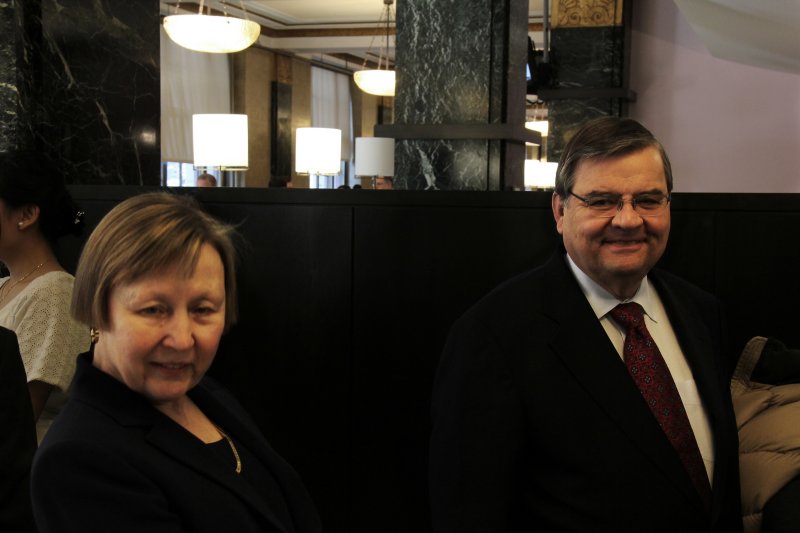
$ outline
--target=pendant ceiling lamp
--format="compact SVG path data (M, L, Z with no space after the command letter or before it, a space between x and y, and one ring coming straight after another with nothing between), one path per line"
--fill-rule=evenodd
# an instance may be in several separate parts
M210 15L210 5L207 14L203 14L204 0L200 0L198 14L177 14L180 4L180 0L176 5L176 13L165 17L163 22L166 33L174 42L185 48L200 52L213 53L230 53L240 51L252 45L259 36L261 28L259 24L249 20L228 16L226 1L221 1L223 16ZM247 17L244 5L240 0L241 9Z
M354 79L359 88L363 91L370 94L381 96L395 96L395 71L389 69L389 46L390 32L391 10L394 0L383 0L385 7L385 46L379 49L377 69L366 69L367 60L365 59L362 69L354 73ZM371 49L372 45L371 43L367 53L368 57ZM378 24L383 24L383 15Z

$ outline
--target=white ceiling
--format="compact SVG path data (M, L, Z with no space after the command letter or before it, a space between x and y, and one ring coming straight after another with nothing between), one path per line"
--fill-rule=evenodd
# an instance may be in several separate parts
M284 29L289 28L332 27L351 27L361 25L374 25L383 17L385 6L383 0L244 0L245 9L256 16L263 17L269 26ZM529 0L529 10L532 15L542 18L543 0ZM396 1L391 8L396 8ZM234 0L231 4L238 4Z
M290 28L298 28L343 26L351 26L361 24L376 24L384 10L384 3L378 0L247 0L243 2L248 12L264 18L271 27L283 29Z

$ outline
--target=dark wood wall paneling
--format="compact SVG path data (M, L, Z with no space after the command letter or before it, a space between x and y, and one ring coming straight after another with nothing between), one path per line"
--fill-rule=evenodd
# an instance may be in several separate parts
M191 191L217 216L238 224L245 241L240 279L241 322L224 339L211 373L231 388L254 417L277 450L298 469L315 498L328 532L429 532L426 483L429 396L437 360L451 322L498 283L546 260L558 244L547 193L503 193L376 191L336 191L199 189ZM732 344L738 352L751 335L772 335L800 348L795 303L800 295L800 195L675 194L671 241L661 265L722 297L729 305ZM144 189L76 186L72 193L86 211L90 229L115 202ZM62 243L61 255L67 267L74 268L82 241L75 239Z

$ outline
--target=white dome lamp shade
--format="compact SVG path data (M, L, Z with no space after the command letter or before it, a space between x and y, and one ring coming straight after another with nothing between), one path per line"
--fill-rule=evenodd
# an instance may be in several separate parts
M163 23L166 32L170 39L182 47L199 52L212 53L231 53L240 51L249 47L258 39L262 27L254 21L228 16L226 2L222 1L223 15L202 14L204 1L200 0L198 14L177 14L180 2L176 6L176 14L165 17ZM247 16L244 4L240 2L243 13Z

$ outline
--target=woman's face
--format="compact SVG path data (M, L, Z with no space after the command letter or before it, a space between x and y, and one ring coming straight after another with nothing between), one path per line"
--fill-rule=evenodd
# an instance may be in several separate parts
M213 361L225 325L225 292L224 267L219 254L212 246L204 244L195 270L188 279L171 267L124 285L114 287L110 293L108 330L101 330L94 356L94 365L152 401L158 408L168 408L184 399L186 393L198 383Z

